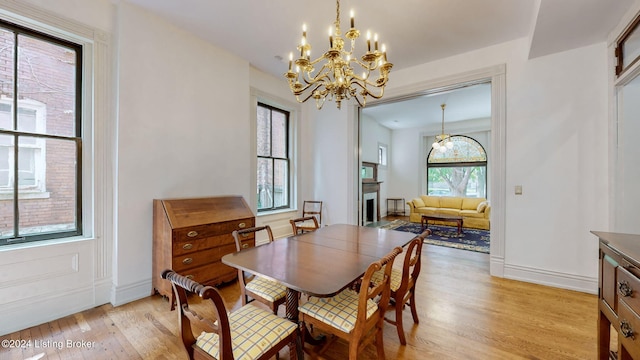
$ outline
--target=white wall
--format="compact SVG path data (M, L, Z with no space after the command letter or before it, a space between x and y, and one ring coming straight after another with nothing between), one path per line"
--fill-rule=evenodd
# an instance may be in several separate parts
M364 162L378 163L378 148L379 144L387 144L387 166L378 165L378 169L377 173L378 181L381 181L380 188L380 208L381 216L385 216L388 212L386 199L389 197L395 197L399 196L390 190L392 185L390 177L391 174L389 170L394 166L393 159L394 147L392 141L392 131L388 128L382 126L371 117L361 114L360 123L361 121L361 160Z
M117 228L114 281L116 287L114 300L115 305L142 297L151 293L151 257L140 254L152 254L152 200L160 198L207 196L233 194L251 197L250 134L249 63L225 51L215 47L151 14L123 1L119 6L118 40L119 44L118 71L119 95L118 127Z

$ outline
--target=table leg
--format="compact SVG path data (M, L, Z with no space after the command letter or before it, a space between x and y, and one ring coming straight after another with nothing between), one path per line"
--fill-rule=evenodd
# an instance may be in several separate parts
M299 316L298 307L298 301L300 294L298 291L291 289L287 288L286 303L286 317L290 320L295 323L299 323L298 316ZM296 343L296 347L295 352L290 346L290 358L297 355L297 359L304 359L303 345L300 339ZM305 335L303 332L303 326L299 329L301 330L300 335L301 339L305 339Z
M299 324L301 335L304 341L312 345L316 345L321 344L325 339L324 335L316 338L311 336L307 329L305 324L299 321L298 300L300 296L299 292L295 290L287 288L286 313L286 317L293 322ZM303 357L299 355L299 359L303 359Z

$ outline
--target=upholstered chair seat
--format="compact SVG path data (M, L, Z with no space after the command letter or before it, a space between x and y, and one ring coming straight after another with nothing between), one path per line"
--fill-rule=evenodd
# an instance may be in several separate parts
M258 359L271 349L281 342L283 338L286 338L296 331L297 325L289 320L279 317L264 309L248 304L235 311L229 315L233 353L234 359ZM214 358L219 359L219 334L204 332L197 338L196 346L206 352Z
M311 316L347 333L351 332L354 328L356 323L358 311L358 293L350 289L346 289L333 297L329 298L318 298L312 297L298 309L299 311ZM367 299L367 309L366 318L368 319L374 314L378 307L377 303L371 299ZM382 270L382 276L384 276L384 270Z
M256 295L273 303L278 301L286 297L287 287L278 282L270 280L260 277L255 277L245 286L246 290Z

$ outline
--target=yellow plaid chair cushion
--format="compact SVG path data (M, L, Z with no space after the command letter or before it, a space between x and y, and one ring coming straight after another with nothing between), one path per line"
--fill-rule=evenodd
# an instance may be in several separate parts
M358 306L358 293L352 290L348 289L331 298L312 298L307 302L299 307L299 311L322 321L346 333L350 333L354 328L357 316ZM367 313L366 317L368 318L377 311L378 306L373 300L369 299L367 303Z
M285 297L287 288L285 286L278 282L266 279L257 276L247 284L245 288L250 291L263 298L272 302L276 302L275 301Z
M391 273L390 286L391 290L395 292L399 289L402 279L402 271L394 268ZM381 282L384 274L384 270L382 269L373 273L371 280L373 283L377 284Z
M229 315L229 321L232 341L233 355L235 359L255 359L261 356L284 338L292 333L296 331L298 325L286 319L281 318L266 310L248 304ZM219 359L219 336L214 333L202 332L196 341L196 345L215 358Z

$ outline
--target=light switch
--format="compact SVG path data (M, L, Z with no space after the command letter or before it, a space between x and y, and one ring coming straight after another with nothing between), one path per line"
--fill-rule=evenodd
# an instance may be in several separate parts
M515 188L515 195L522 195L522 185L516 185Z

